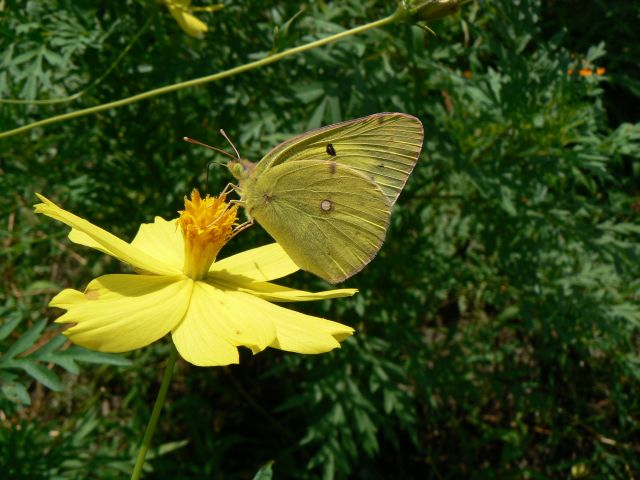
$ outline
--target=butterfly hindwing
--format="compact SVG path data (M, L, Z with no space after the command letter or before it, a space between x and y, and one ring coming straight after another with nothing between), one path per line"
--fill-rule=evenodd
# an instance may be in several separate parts
M357 273L376 255L384 240L390 216L390 202L381 188L360 172L342 164L328 160L297 160L274 165L247 180L243 186L244 195L243 201L248 212L284 249L298 266L333 283L339 282Z

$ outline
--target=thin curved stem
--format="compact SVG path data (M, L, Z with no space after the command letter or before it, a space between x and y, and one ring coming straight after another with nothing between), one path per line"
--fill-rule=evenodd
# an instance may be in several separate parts
M146 455L149 449L156 425L160 415L165 399L178 355L175 345L172 343L170 353L165 370L158 395L154 404L152 412L139 450L134 468L131 476L131 480L137 480L140 478Z
M406 11L402 8L398 8L393 14L387 17L307 44L292 48L276 54L222 72L151 90L119 100L51 117L0 133L0 139L28 131L34 128L48 125L115 108L182 89L196 86L230 77L253 69L262 67L296 54L322 46L371 29L382 27L402 19L406 17Z

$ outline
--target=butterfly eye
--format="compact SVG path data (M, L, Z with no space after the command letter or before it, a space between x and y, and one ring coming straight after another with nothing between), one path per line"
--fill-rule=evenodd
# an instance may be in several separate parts
M331 156L336 156L337 153L335 149L331 143L329 143L326 147L326 152Z

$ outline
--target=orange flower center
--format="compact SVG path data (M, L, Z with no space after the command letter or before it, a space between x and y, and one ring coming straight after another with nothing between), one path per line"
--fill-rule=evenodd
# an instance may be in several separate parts
M185 198L185 210L179 211L180 215L178 220L184 239L185 257L183 269L184 273L195 280L205 278L211 265L215 260L217 255L220 250L234 234L234 228L237 217L237 205L231 205L226 202L226 194L222 194L218 197L211 197L207 195L203 200L195 188L191 194L191 199Z

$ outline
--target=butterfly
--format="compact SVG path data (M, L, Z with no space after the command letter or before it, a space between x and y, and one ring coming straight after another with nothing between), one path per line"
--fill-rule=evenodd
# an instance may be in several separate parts
M380 113L311 130L285 141L270 151L257 164L241 158L229 161L227 167L239 183L240 203L245 209L251 223L254 219L276 240L299 267L318 276L331 283L341 282L362 270L375 256L383 244L389 223L391 210L415 165L421 152L423 140L423 125L416 117L402 113Z

